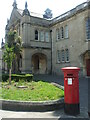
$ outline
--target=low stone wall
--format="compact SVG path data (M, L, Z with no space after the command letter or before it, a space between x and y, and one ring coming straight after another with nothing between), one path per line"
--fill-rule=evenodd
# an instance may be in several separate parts
M64 107L64 98L62 98L62 99L50 101L38 102L34 102L22 101L8 100L0 100L0 104L1 106L2 104L1 109L6 110L21 111L50 111L59 109Z
M62 98L57 100L43 101L37 101L39 102L33 101L23 101L9 100L2 100L4 99L0 100L0 109L5 110L20 111L39 111L37 112L42 111L51 111L63 108L64 106L64 98ZM60 85L55 83L50 83L52 84L64 90L64 87Z

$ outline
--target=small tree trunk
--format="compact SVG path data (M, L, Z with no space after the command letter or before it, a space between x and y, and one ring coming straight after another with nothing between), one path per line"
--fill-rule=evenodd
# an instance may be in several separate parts
M11 84L11 67L9 70L9 84Z

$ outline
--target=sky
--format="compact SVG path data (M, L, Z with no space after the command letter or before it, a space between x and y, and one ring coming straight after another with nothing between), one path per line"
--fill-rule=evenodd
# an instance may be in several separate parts
M28 5L28 10L32 12L37 13L44 14L44 12L48 7L51 11L52 9L53 17L56 17L72 9L78 5L82 3L87 1L88 0L16 0L17 4L17 6L18 8L23 10L25 7L25 2L27 1ZM9 20L13 7L12 5L14 0L1 0L0 3L0 44L2 40L2 37L4 40L5 36L5 27L7 23L7 17Z

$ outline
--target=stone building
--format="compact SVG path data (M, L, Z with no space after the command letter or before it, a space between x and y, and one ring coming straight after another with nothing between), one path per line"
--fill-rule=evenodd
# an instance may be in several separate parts
M18 31L18 35L22 36L22 41L23 49L20 62L21 62L20 67L21 72L24 73L29 73L31 72L37 74L50 74L48 73L57 74L62 74L61 68L63 67L70 66L76 66L80 67L80 74L85 75L90 74L90 46L89 48L90 42L90 19L89 15L90 7L88 3L88 2L83 3L77 6L71 10L53 19L49 20L42 17L35 16L30 12L29 11L27 5L27 1L25 4L25 9L23 10L17 8L16 0L15 2L14 0L13 7L13 8L10 19L7 23L6 28L5 42L7 42L7 35L10 29L15 29Z
M0 48L0 73L1 75L2 65L2 52Z

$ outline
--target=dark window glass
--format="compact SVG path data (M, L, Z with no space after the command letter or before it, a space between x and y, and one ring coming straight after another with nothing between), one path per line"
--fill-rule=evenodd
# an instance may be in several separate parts
M67 48L65 52L66 54L66 61L69 61L69 50Z
M89 17L86 21L86 38L89 39L90 39L90 19Z
M61 29L61 38L64 38L64 30L62 26Z
M62 58L62 62L64 62L65 61L64 50L61 51Z
M38 40L38 32L39 31L35 30L35 40Z

